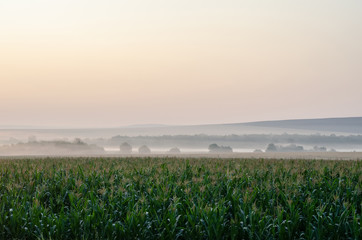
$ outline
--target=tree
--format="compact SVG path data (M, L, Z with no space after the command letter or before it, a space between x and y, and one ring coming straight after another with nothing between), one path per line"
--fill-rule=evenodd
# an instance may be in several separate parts
M181 153L180 149L176 147L171 148L168 152L169 153L176 154Z
M79 145L87 145L79 138L75 138L73 142L74 144Z
M233 152L232 148L228 146L218 146L218 145L214 143L215 144L210 144L208 149L209 149L210 154L211 153L222 153Z
M277 148L275 144L274 143L270 143L270 145L269 143L266 149L266 152L273 152L277 151Z
M129 154L132 153L132 147L129 143L125 142L120 145L120 149L121 153L125 154Z
M313 149L314 151L319 152L326 152L327 150L327 148L326 147L322 147L314 146Z
M208 148L210 152L216 151L220 148L219 147L217 144L213 143L214 144L210 144Z
M146 145L142 145L138 150L140 154L147 154L151 153L151 151Z

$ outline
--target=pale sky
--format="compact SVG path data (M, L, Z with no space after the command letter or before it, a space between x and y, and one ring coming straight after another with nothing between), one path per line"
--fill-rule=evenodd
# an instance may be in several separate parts
M114 0L0 0L0 126L19 125L50 127L114 127L132 124L194 124L231 123L264 120L308 118L362 116L362 0L305 0L285 1L225 0L221 1L199 0L134 0L130 1Z

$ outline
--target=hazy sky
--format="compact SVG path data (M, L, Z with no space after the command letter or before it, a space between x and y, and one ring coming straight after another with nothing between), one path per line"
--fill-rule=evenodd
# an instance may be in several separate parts
M362 0L305 0L285 1L225 0L221 1L201 0L134 0L130 1L114 0L31 0L0 0L0 125L25 125L75 127L108 127L147 123L178 124L224 123L277 119L362 116Z

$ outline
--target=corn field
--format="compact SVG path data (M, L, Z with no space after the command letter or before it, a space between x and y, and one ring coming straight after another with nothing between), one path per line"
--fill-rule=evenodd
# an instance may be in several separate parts
M362 161L283 160L243 159L187 159L165 158L52 158L32 159L0 159L0 239L362 239L361 215L362 201Z

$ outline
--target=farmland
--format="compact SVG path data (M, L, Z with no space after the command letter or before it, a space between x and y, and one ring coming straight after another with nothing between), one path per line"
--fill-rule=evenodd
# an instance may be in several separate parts
M352 161L249 159L233 159L150 157L117 158L86 157L72 158L44 158L4 159L0 160L0 239L173 239L362 239L361 217L362 213L362 162L358 160Z

